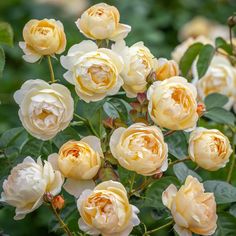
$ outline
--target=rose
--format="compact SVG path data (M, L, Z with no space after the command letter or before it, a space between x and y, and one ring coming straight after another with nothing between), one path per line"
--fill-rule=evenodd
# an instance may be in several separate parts
M176 187L172 184L163 192L162 197L162 201L165 206L170 209L170 210L175 222L174 228L179 235L192 235L191 231L196 234L203 235L212 235L215 231L217 227L216 223L217 219L216 210L216 204L215 199L213 193L205 193L203 185L195 178L189 175L185 182L178 191Z
M195 162L201 167L208 170L213 171L217 170L225 166L228 161L232 151L228 138L222 133L219 130L213 129L198 128L192 132L189 139L189 155L191 159Z
M64 28L61 22L53 19L47 19L39 20L33 19L28 22L25 26L23 30L23 34L24 42L20 42L19 45L25 54L23 57L24 60L28 62L33 63L39 60L42 56L47 55L61 54L65 50L66 44L66 37L64 32Z
M16 207L15 215L14 219L17 220L24 219L25 215L33 211L42 205L43 201L43 197L45 193L49 193L55 196L61 191L61 187L64 180L59 171L54 171L50 163L44 160L44 165L39 157L36 163L31 157L26 157L23 162L19 164L11 170L11 173L8 177L3 183L3 191L1 195L1 202L5 202L12 206Z
M154 126L148 126L142 123L136 123L127 128L121 127L115 130L112 135L110 139L110 149L113 155L118 161L120 165L129 170L137 172L139 174L147 176L153 175L162 172L166 170L168 166L167 157L168 153L168 149L167 145L164 141L163 135L161 131L158 127Z
M196 88L192 84L188 83L186 79L180 76L176 76L168 79L168 80L154 82L152 86L148 89L147 96L149 101L148 108L149 114L152 120L161 127L173 130L187 130L194 129L196 125L198 119L197 108L197 103L196 99L197 95Z
M80 197L77 202L77 206L80 213L81 218L79 220L79 228L88 234L93 235L114 236L128 236L132 230L134 226L138 225L140 222L136 214L140 211L134 206L129 204L127 193L124 187L121 183L112 181L103 182L96 186L93 191L89 190L84 191Z
M76 24L82 34L91 39L95 39L99 40L108 39L114 41L125 38L131 30L131 27L127 25L119 23L120 17L119 11L118 11L116 7L103 3L99 3L99 4L94 5L85 11L82 15L77 21Z
M121 75L123 79L124 83L123 87L128 97L136 97L138 93L144 93L147 89L147 78L152 70L154 63L154 57L151 53L148 48L144 46L143 42L136 43L130 47L127 47L124 40L119 41L112 45L112 50L118 54L122 56L124 63L124 67L122 71Z
M84 189L93 189L95 185L92 179L96 176L101 165L101 159L103 156L100 140L94 136L87 136L79 141L71 140L62 145L58 153L51 154L49 157L49 161L55 169L60 171L64 177L68 178L67 179L64 187L67 192L77 197L81 194Z
M113 95L117 93L123 83L122 79L119 75L123 67L123 61L121 57L115 53L108 49L102 48L98 49L97 45L93 42L89 40L85 40L80 43L73 46L69 49L67 56L61 56L61 65L69 71L64 74L64 78L69 82L75 85L76 93L86 102L102 100L105 96L109 95Z
M65 86L58 84L54 84L50 85L42 80L37 79L35 80L29 80L25 82L19 90L15 92L14 97L15 101L20 107L19 112L19 116L22 123L25 129L33 136L39 139L48 140L54 137L57 133L66 128L69 124L73 117L74 103L69 90Z
M167 79L171 77L178 76L179 74L179 68L177 63L173 60L168 60L164 58L159 58L156 62L154 68L155 73L156 75L156 79L161 81Z
M213 45L213 41L208 38L201 35L196 38L189 38L177 46L173 51L171 55L174 61L175 60L179 64L182 57L185 53L189 47L195 43L209 44Z
M219 93L224 95L228 97L229 99L228 103L225 106L226 109L230 109L232 106L235 100L236 94L236 70L231 64L227 58L221 55L215 55L208 69L206 74L200 79L198 77L196 65L196 63L194 64L193 69L193 74L194 78L193 83L196 84L197 89L199 98L202 101L204 101L205 97L212 93Z

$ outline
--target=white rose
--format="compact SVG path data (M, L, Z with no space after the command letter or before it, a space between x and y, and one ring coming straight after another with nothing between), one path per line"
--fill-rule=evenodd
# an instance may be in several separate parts
M75 86L76 93L86 102L103 100L107 95L113 95L117 93L122 85L123 81L119 74L123 68L123 61L121 57L109 49L101 48L98 49L97 45L93 42L89 40L85 40L80 43L73 46L69 49L67 56L61 56L61 65L69 71L64 74L64 77L67 81Z
M137 172L139 174L147 176L153 175L162 172L166 170L168 166L167 155L168 157L168 149L167 145L164 141L163 135L161 131L158 127L154 126L148 126L142 123L136 123L126 128L120 127L114 131L110 139L110 149L113 155L118 161L120 165L129 170Z
M196 84L197 89L199 98L202 101L204 101L205 97L212 93L219 93L224 95L228 97L229 99L228 103L225 106L226 109L230 109L234 103L236 95L236 70L231 64L227 58L221 55L215 55L205 75L200 79L198 77L196 65L196 63L194 64L193 69L193 83Z
M48 140L54 137L59 132L65 129L69 124L73 117L74 103L69 90L65 86L58 84L54 84L50 85L46 82L42 80L37 79L35 80L29 80L25 82L19 90L15 92L14 97L15 101L20 107L19 112L19 116L23 126L31 135L39 139Z
M15 215L14 219L17 220L24 219L25 215L33 211L42 205L43 201L43 197L45 193L50 193L55 196L61 191L61 187L64 180L59 171L54 171L50 163L44 160L44 165L39 157L36 163L31 157L26 157L23 162L19 164L11 170L11 173L8 177L3 183L3 190L0 201L5 202L12 206L16 207Z
M163 81L158 81L153 83L148 90L147 97L149 101L148 108L149 114L152 120L161 127L163 127L172 130L187 130L189 131L195 128L197 121L199 117L197 111L197 93L196 89L193 84L188 83L186 79L179 76L175 76Z
M121 55L124 61L124 67L121 75L124 81L123 87L128 97L136 97L138 93L144 93L147 89L147 78L151 71L154 65L154 57L148 48L144 46L143 42L136 43L130 47L125 46L125 41L121 40L123 41L119 41L112 45L112 50Z

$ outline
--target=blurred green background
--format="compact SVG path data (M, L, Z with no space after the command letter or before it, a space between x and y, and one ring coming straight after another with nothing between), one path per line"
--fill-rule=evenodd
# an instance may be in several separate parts
M42 79L49 80L49 74L47 62L44 60L39 64L29 64L22 60L22 52L18 46L18 42L22 40L22 30L26 22L33 18L54 18L63 22L68 42L67 49L73 44L77 43L84 39L74 23L84 9L93 4L101 2L99 1L75 0L67 0L68 5L71 1L76 2L76 8L72 6L72 10L60 6L61 0L48 1L44 0L0 0L0 21L6 21L12 25L14 32L14 47L10 47L4 46L6 57L6 66L2 78L0 78L0 134L9 128L21 126L17 114L18 108L13 99L13 94L21 85L25 80L38 78ZM121 22L132 26L132 30L126 39L128 46L138 41L143 41L146 45L156 57L165 57L170 58L170 53L178 43L178 32L182 25L187 22L195 16L200 15L204 16L209 19L224 24L229 16L236 10L236 0L149 0L112 0L103 2L114 5L119 9L121 16ZM39 210L27 216L25 220L15 222L13 219L13 208L8 207L0 210L0 235L26 236L31 235L56 235L53 233L49 234L47 226L52 214L47 209L43 207ZM58 61L54 60L53 63L57 79L63 80L62 75L64 72ZM53 2L51 5L46 2Z

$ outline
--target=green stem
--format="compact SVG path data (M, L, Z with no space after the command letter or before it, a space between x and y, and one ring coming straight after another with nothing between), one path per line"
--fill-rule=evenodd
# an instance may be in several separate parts
M131 179L130 184L130 192L132 192L133 187L135 180L136 173L134 172Z
M50 73L51 83L55 83L56 82L55 78L52 64L50 55L47 56L48 60L49 67Z
M174 165L178 163L184 162L190 160L190 159L188 156L187 158L179 160L176 160L172 162L170 162L168 166L170 166Z
M168 131L165 133L164 134L165 137L170 135L176 132L176 130L172 130Z
M152 233L156 232L165 228L173 224L173 221L171 221L167 223L166 224L159 227L155 229L151 230L148 231L143 234L145 235L143 236L148 235Z
M68 236L73 236L73 235L68 227L64 222L56 210L52 205L53 204L50 204L50 208L59 222L59 223L61 227L65 232Z
M74 112L74 116L81 120L82 121L86 123L87 123L87 119L83 117L82 117L79 115L75 113Z

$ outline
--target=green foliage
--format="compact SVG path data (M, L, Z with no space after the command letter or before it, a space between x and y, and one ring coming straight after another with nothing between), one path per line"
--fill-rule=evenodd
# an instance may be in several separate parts
M0 77L1 79L2 75L5 65L5 55L4 51L2 47L0 47Z
M223 107L228 101L229 100L227 96L217 93L211 93L213 94L209 94L205 99L204 102L206 106L207 111L213 108L218 107Z
M220 213L219 215L218 213L217 229L215 233L214 232L214 236L231 236L235 235L236 231L236 218L231 215L227 213Z
M232 48L230 44L226 42L223 38L219 37L217 37L215 41L215 45L217 49L222 49L230 55L232 55Z
M0 44L6 44L10 46L13 46L13 30L9 23L4 22L0 22Z

